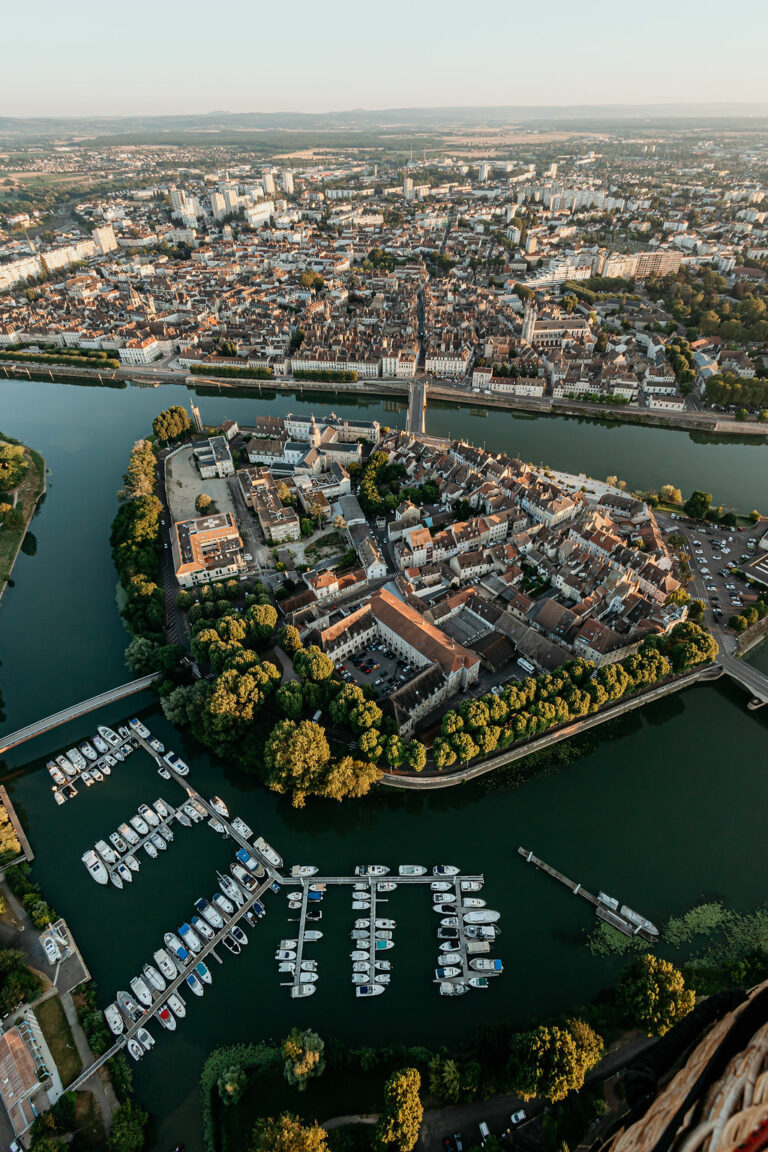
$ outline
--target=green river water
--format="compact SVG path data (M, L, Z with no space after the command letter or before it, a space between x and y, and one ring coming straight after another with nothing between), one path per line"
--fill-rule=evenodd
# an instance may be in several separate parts
M53 804L44 760L103 723L117 724L140 709L150 727L191 764L191 780L205 794L217 793L290 862L316 863L325 872L349 872L356 863L455 863L468 872L484 872L489 905L501 910L503 934L497 948L506 970L489 991L446 1002L431 983L436 956L435 917L426 891L400 890L381 911L398 919L392 986L370 1003L355 1000L350 984L349 893L339 889L326 897L322 941L312 947L321 971L317 995L295 1003L280 986L273 953L277 940L292 933L284 898L271 895L267 914L244 953L212 965L214 983L202 1001L187 995L188 1017L171 1036L154 1027L158 1048L136 1068L137 1095L156 1117L156 1149L165 1150L178 1141L199 1152L198 1077L205 1055L217 1044L284 1035L295 1022L361 1044L381 1041L450 1042L490 1017L522 1021L584 1001L613 979L622 962L594 958L583 944L593 922L589 908L516 857L522 843L593 890L606 888L658 922L707 896L746 910L765 899L761 852L764 835L766 718L747 711L739 689L698 687L631 716L579 762L504 795L461 787L426 797L385 793L354 805L315 804L300 813L185 742L164 720L147 695L110 707L6 754L2 773L29 768L11 782L12 796L25 815L36 855L34 873L50 902L67 918L105 998L112 998L190 912L193 899L214 890L215 870L226 866L232 850L204 825L179 831L162 859L144 862L132 886L122 892L93 885L79 860L83 851L130 816L142 801L179 798L177 786L159 779L148 756L139 751L106 782L59 809ZM122 655L128 639L118 617L107 534L129 449L161 408L190 399L182 386L118 390L0 380L0 429L41 450L51 471L48 495L32 525L38 552L21 556L0 609L0 677L10 730L128 679ZM462 408L430 407L427 428L600 477L614 472L636 487L664 483L705 488L724 504L768 509L768 448L764 443L698 442L686 433L492 412L487 418ZM246 424L257 411L326 410L367 416L401 427L405 407L389 402L351 403L331 398L262 400L213 395L199 400L206 423L233 417ZM768 672L766 646L753 659Z

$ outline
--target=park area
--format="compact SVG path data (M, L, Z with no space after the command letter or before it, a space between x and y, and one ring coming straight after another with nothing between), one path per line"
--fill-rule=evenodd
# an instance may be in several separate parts
M4 440L0 436L0 597L10 577L18 552L23 546L29 523L39 500L45 489L45 462L39 454L13 441Z

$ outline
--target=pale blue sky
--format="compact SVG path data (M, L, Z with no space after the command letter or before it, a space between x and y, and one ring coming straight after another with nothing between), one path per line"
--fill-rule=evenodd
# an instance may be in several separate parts
M212 111L308 111L450 105L651 103L664 102L748 102L768 100L765 55L768 38L767 0L553 0L282 0L68 0L40 0L37 4L8 3L0 22L0 116L168 114Z

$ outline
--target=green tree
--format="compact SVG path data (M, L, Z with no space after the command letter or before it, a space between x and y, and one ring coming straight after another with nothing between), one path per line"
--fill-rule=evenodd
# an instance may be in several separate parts
M680 489L668 484L661 486L659 493L659 497L661 501L668 504L681 505L683 504L682 494Z
M302 647L302 643L299 631L294 625L285 625L278 630L276 638L279 645L287 654L292 655Z
M293 661L295 670L301 679L319 682L325 680L332 675L334 668L333 662L317 645L311 645L295 652Z
M195 510L202 516L206 514L210 509L213 503L212 497L204 492L198 495L195 500Z
M410 768L414 771L421 772L426 765L427 759L426 749L423 743L417 740L411 740L407 747L406 754L406 760Z
M23 446L4 442L0 442L0 491L9 491L15 488L23 479L28 471L29 465Z
M282 1053L284 1060L284 1074L289 1084L295 1084L301 1092L305 1089L309 1078L320 1076L325 1069L324 1050L324 1042L318 1034L310 1030L303 1030L294 1027L282 1043Z
M304 699L301 682L293 680L282 685L278 688L275 696L277 704L284 716L290 719L296 720L301 716L304 705Z
M190 431L192 427L191 419L184 408L179 405L174 405L155 416L153 423L153 431L158 440L162 443L167 443L173 440L179 439Z
M456 754L447 738L442 737L438 737L434 740L432 750L433 760L437 769L441 771L455 763L456 759Z
M583 1085L586 1072L599 1061L603 1049L602 1040L589 1026L580 1021L573 1021L566 1027L542 1025L528 1032L518 1034L513 1038L508 1069L510 1076L512 1090L524 1100L543 1098L555 1103L563 1099L571 1090L579 1090Z
M287 1114L283 1114L277 1118L269 1118L258 1121L253 1130L249 1152L330 1152L326 1140L326 1132L315 1122L311 1125L305 1125L298 1117Z
M264 644L271 638L277 622L277 611L272 604L256 604L247 609L245 617L248 627L248 635L251 642L255 644Z
M113 1118L113 1124L108 1140L108 1147L111 1152L141 1152L145 1145L145 1129L148 1119L148 1114L141 1108L128 1101L116 1109Z
M389 1076L384 1089L385 1097L375 1132L376 1141L383 1146L395 1148L397 1152L411 1152L418 1140L423 1116L423 1109L420 1098L421 1076L416 1068L406 1068Z
M23 953L12 949L2 949L0 953L0 1014L7 1015L21 1003L35 998L40 992L42 985L40 978L27 967Z
M686 515L693 519L703 519L706 515L710 507L712 498L711 494L698 490L694 490L684 505L684 511Z
M621 974L617 987L617 1004L628 1020L647 1031L649 1035L663 1036L694 1008L695 996L693 990L686 987L682 974L670 963L647 952Z
M360 798L368 794L371 788L381 777L381 773L374 763L358 760L348 755L330 764L318 791L320 796L338 801L348 798Z
M235 1064L223 1070L217 1081L217 1088L221 1101L226 1105L236 1104L242 1096L247 1083L247 1075L245 1070L242 1066Z
M155 492L156 482L156 460L151 443L146 440L139 440L134 445L131 451L127 470L123 478L124 484L124 494L129 499L136 499L143 496L150 496Z
M307 793L317 792L322 783L330 758L330 750L323 727L307 719L298 723L286 719L275 725L265 745L264 760L267 770L267 784L272 790L289 795L294 807L303 807Z

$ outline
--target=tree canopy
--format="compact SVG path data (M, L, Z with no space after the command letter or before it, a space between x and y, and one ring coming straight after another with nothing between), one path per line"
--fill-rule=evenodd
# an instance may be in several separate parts
M309 1078L320 1076L325 1069L324 1050L324 1042L318 1034L310 1030L303 1031L294 1027L282 1043L282 1052L284 1059L284 1075L289 1084L295 1084L301 1092L305 1089Z
M406 1068L391 1075L385 1084L385 1097L376 1128L376 1140L382 1145L393 1148L398 1152L411 1152L418 1140L423 1116L423 1109L420 1098L421 1076L416 1068Z
M158 440L163 444L180 438L189 432L192 427L192 422L185 408L180 405L173 405L156 416L153 422L153 431Z
M694 1008L695 995L692 989L687 988L682 974L669 962L647 952L621 974L617 988L617 1000L620 1007L631 1022L647 1031L651 1035L663 1036L675 1024Z
M518 1034L513 1038L509 1066L512 1090L524 1100L543 1098L553 1103L563 1099L570 1091L582 1088L586 1073L600 1060L604 1047L601 1037L582 1020L571 1020L565 1026L542 1025L528 1032Z
M326 1132L316 1122L310 1125L305 1124L297 1117L286 1113L276 1118L269 1118L258 1121L253 1130L249 1152L329 1152L326 1140Z
M0 442L0 491L9 491L17 486L22 481L28 470L29 464L23 446L4 442Z

